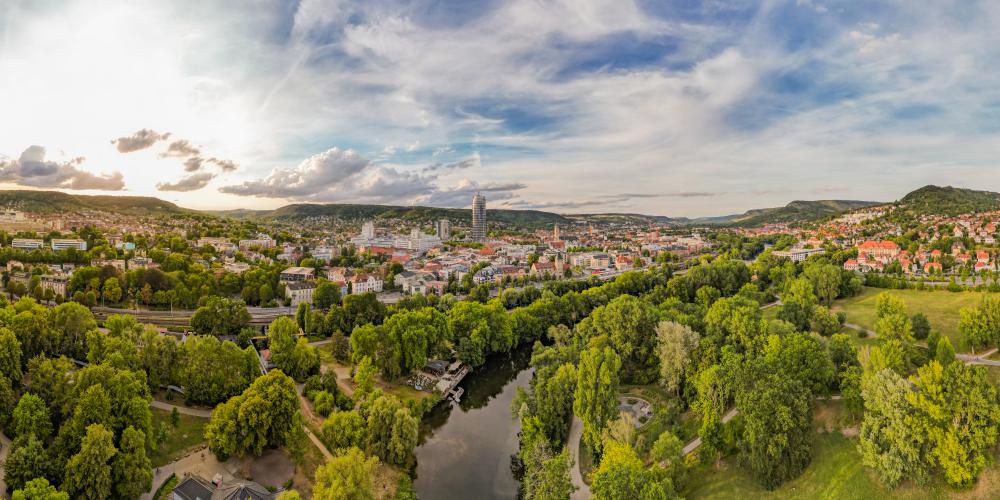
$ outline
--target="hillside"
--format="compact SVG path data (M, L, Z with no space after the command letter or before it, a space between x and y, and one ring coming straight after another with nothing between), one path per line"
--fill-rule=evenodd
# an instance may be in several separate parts
M1000 193L959 188L948 186L943 187L931 185L927 185L909 193L897 202L900 207L915 215L932 214L951 216L972 212L982 212L1000 209Z
M77 195L54 191L0 190L0 207L9 208L36 213L81 213L87 211L100 210L124 214L137 215L192 213L172 203L153 197L102 195Z
M227 214L233 216L252 216L280 220L292 220L313 217L329 217L347 220L387 219L400 219L420 223L426 223L439 219L448 219L455 222L471 223L471 210L415 206L370 205L360 204L292 204L267 212L241 211L232 211ZM487 208L487 219L491 222L496 222L524 227L541 227L556 224L569 224L573 221L563 216L554 213L532 210L508 210Z
M770 223L810 222L841 214L853 210L881 204L879 202L852 200L823 200L809 201L795 200L783 207L749 210L743 214L722 218L719 223L736 226L755 226Z

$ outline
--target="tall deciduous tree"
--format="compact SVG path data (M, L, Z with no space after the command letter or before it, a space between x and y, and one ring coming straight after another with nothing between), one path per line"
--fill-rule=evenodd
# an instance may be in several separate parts
M583 438L592 450L601 451L601 435L606 423L617 415L617 402L616 398L619 382L619 372L621 368L621 360L614 350L609 347L592 348L581 353L574 402L574 412L584 423Z
M622 358L622 379L636 383L649 383L654 381L658 374L658 357L656 351L656 328L658 320L655 310L648 302L630 295L620 295L607 305L597 308L578 325L577 329L585 338L606 337L614 349Z
M41 440L46 440L52 431L52 425L50 413L47 405L41 398L31 393L25 393L20 399L13 411L12 426L13 435L18 437L32 435Z
M677 323L664 321L658 324L656 330L658 342L658 351L660 362L660 378L666 388L680 396L682 379L693 352L697 349L700 338L697 332L687 326Z
M736 402L744 423L743 432L739 440L740 462L749 469L758 482L767 489L772 490L783 482L798 476L811 461L811 446L809 435L811 420L810 392L797 381L781 374L770 374L757 380L750 389L737 393Z
M325 464L316 469L315 478L315 484L313 492L314 498L326 500L373 500L375 496L372 478L379 463L378 457L367 457L359 448L349 448L331 459Z
M66 465L65 478L62 486L64 490L74 498L90 500L102 500L111 497L113 482L111 461L117 453L113 440L113 434L97 423L88 427L86 434L81 443L79 453L73 456Z
M260 455L268 446L295 445L302 436L302 422L299 410L299 402L293 380L279 370L272 370L266 375L255 380L247 390L216 408L209 423L205 429L205 435L213 452L221 458L234 455L241 456L247 454Z
M863 464L876 470L882 482L894 488L903 478L923 479L927 477L923 442L925 437L912 423L915 413L907 398L910 391L910 384L892 369L882 368L873 373L865 375L862 387L862 396L864 400L864 414L860 429L859 444Z
M151 489L153 477L152 464L146 454L145 439L144 433L129 425L122 433L119 443L119 453L115 456L112 466L116 497L123 499L135 499Z
M22 377L22 359L21 344L14 332L7 328L0 328L0 373L8 379L12 384L19 384Z

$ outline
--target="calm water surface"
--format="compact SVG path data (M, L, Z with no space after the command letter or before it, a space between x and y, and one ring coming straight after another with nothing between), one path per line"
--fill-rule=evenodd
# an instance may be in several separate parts
M415 451L417 462L414 486L421 500L455 499L515 499L519 486L510 469L511 455L517 452L519 424L511 415L510 406L518 385L527 389L531 376L529 365L531 346L526 345L509 354L494 356L464 379L461 385L465 391L460 404L442 403L426 415L421 424L420 443Z

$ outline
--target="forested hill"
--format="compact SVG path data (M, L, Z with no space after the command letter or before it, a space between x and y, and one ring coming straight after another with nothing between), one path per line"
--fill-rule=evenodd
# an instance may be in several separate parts
M750 227L774 223L811 222L857 209L881 204L879 202L850 200L826 200L804 201L793 201L782 207L754 209L738 214L710 217L688 218L674 218L636 214L589 214L569 217L581 218L591 221L626 221L636 223L669 223L681 225L713 226L711 225Z
M852 200L821 200L809 201L795 200L782 207L751 210L742 214L719 219L718 223L729 225L750 227L770 223L810 222L841 214L856 209L879 205L880 202Z
M928 185L909 193L897 202L900 207L915 215L933 214L951 216L965 213L990 211L1000 209L1000 193L945 186Z
M314 217L329 217L347 220L391 219L401 219L414 222L425 223L440 219L469 223L471 219L471 209L442 208L419 206L370 205L366 204L292 204L270 211L230 211L217 213L234 217L244 217L248 216L281 220L291 220ZM534 210L511 210L487 208L487 217L490 222L498 222L523 227L538 227L573 223L570 219L558 214Z
M137 215L193 213L191 211L180 207L170 202L153 197L102 195L78 195L52 191L7 190L0 192L0 207L35 213L81 213L85 211L101 210L115 213Z

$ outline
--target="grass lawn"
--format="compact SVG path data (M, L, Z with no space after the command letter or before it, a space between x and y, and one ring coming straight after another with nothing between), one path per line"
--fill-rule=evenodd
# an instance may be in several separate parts
M994 464L981 473L977 482L971 490L956 491L950 488L939 478L926 485L905 483L890 491L880 483L874 471L863 466L857 450L857 438L845 436L840 430L843 425L842 403L838 401L816 401L814 408L813 458L810 464L800 476L783 484L774 491L766 491L739 465L734 457L728 457L716 464L700 464L691 469L688 483L683 495L689 499L826 499L845 500L879 498L908 500L927 499L964 499L995 498L1000 484L1000 469L994 456Z
M152 415L152 420L154 432L158 431L162 423L166 423L167 434L165 439L158 448L150 452L149 457L154 467L164 465L175 459L185 456L192 450L206 443L204 436L204 428L209 420L204 418L180 414L178 426L174 427L171 423L171 412L151 407Z
M906 305L909 314L922 313L926 315L933 329L949 337L957 349L961 345L958 325L960 317L959 310L964 307L977 306L986 292L950 292L942 290L929 291L913 290L886 290L866 287L859 296L839 300L834 303L833 310L847 312L847 321L874 331L876 298L882 292L889 293L902 299Z

